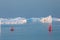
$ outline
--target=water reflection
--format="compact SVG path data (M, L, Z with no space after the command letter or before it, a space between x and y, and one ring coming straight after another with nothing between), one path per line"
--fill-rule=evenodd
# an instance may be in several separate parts
M48 32L49 40L53 40L52 37L52 32Z

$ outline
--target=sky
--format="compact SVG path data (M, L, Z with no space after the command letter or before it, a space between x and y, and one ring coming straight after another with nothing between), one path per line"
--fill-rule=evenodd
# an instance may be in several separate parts
M21 17L27 17L25 18L36 17L42 17L52 15L54 17L60 17L60 0L0 0L0 17L7 18Z

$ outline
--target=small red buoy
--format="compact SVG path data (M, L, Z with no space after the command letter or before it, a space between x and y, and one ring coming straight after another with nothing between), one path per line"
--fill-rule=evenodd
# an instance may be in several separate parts
M50 24L48 28L48 31L51 32L52 32L52 25Z
M15 28L11 27L10 31L14 31L14 29Z

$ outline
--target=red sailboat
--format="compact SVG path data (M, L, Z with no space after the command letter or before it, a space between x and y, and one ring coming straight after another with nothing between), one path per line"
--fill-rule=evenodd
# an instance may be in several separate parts
M14 31L14 29L15 28L11 27L10 31Z
M52 27L51 23L48 27L48 31L51 32L52 32Z

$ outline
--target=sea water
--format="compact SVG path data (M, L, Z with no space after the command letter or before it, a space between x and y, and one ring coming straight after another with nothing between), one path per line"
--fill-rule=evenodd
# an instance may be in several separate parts
M28 24L18 25L4 25L0 26L3 28L1 28L2 30L0 39L3 40L60 40L60 26L56 23L54 24L53 22L52 27L53 28L52 32L49 32L48 29L48 25L47 24L37 23L31 23L33 24ZM15 31L10 31L10 30L12 26L13 26L14 30ZM54 25L57 24L56 26Z

